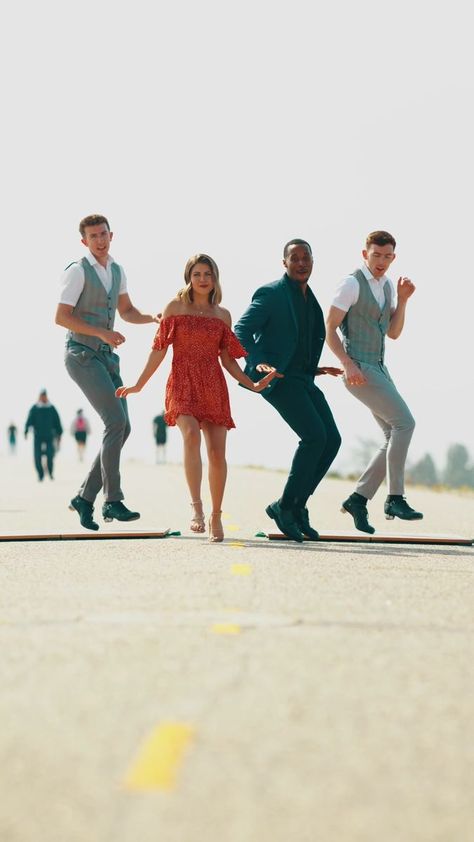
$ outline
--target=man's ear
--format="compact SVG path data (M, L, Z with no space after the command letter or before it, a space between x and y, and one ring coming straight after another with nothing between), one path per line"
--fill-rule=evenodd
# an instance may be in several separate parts
M81 238L81 243L86 246L87 246L87 243L85 239L83 238Z
M111 231L109 232L110 240L114 239L113 238L113 232Z
M367 249L363 249L362 251L362 255L365 261L366 260L368 259L368 254Z

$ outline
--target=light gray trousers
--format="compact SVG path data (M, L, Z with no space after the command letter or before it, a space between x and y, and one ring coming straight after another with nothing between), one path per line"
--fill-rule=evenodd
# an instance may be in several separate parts
M78 492L80 496L92 503L103 486L104 501L111 502L123 500L124 496L121 489L120 474L120 459L122 447L130 432L130 425L126 400L115 398L115 389L123 384L120 376L118 355L104 349L95 351L83 345L70 341L67 346L65 360L66 369L71 377L78 385L92 406L100 416L104 424L104 431L101 449Z
M375 419L382 429L385 437L384 444L374 456L357 482L356 492L371 500L386 477L389 494L404 495L404 483L405 467L408 450L415 426L415 422L405 402L397 390L386 367L382 364L374 365L357 362L368 382L362 386L349 385L345 382L347 390L370 409Z

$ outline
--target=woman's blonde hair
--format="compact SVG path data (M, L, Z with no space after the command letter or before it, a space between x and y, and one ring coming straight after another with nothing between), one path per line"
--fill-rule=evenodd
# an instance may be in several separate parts
M189 304L193 302L193 293L191 279L191 274L195 266L200 263L207 265L212 271L214 288L209 294L208 299L210 304L220 304L222 297L222 292L219 280L219 272L216 262L208 255L200 253L190 258L186 264L184 272L184 278L187 285L177 293L177 298L182 301Z

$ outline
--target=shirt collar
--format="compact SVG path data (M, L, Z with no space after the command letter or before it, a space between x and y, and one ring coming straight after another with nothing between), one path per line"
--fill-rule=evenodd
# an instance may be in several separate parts
M101 265L92 253L91 253L89 249L87 255L86 253L86 258L92 267L93 266L101 266ZM109 253L107 257L107 266L101 268L109 268L112 262L113 264L113 259Z
M362 271L367 281L371 281L375 283L381 283L382 287L386 283L388 279L386 275L383 275L380 279L376 279L372 274L370 270L364 262L361 267L361 271Z

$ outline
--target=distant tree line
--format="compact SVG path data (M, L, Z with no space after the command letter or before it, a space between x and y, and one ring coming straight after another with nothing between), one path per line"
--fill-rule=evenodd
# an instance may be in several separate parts
M448 448L444 467L438 469L431 455L427 453L417 462L407 469L407 480L412 483L430 486L442 485L455 488L467 487L474 488L474 465L467 448L464 444L455 443Z
M466 446L459 443L451 444L447 451L444 466L438 468L431 454L427 453L417 462L408 466L406 472L407 483L429 486L442 486L454 488L474 488L474 463ZM359 439L359 444L353 451L353 463L356 467L354 473L350 473L348 478L353 479L360 475L381 444L371 439Z

